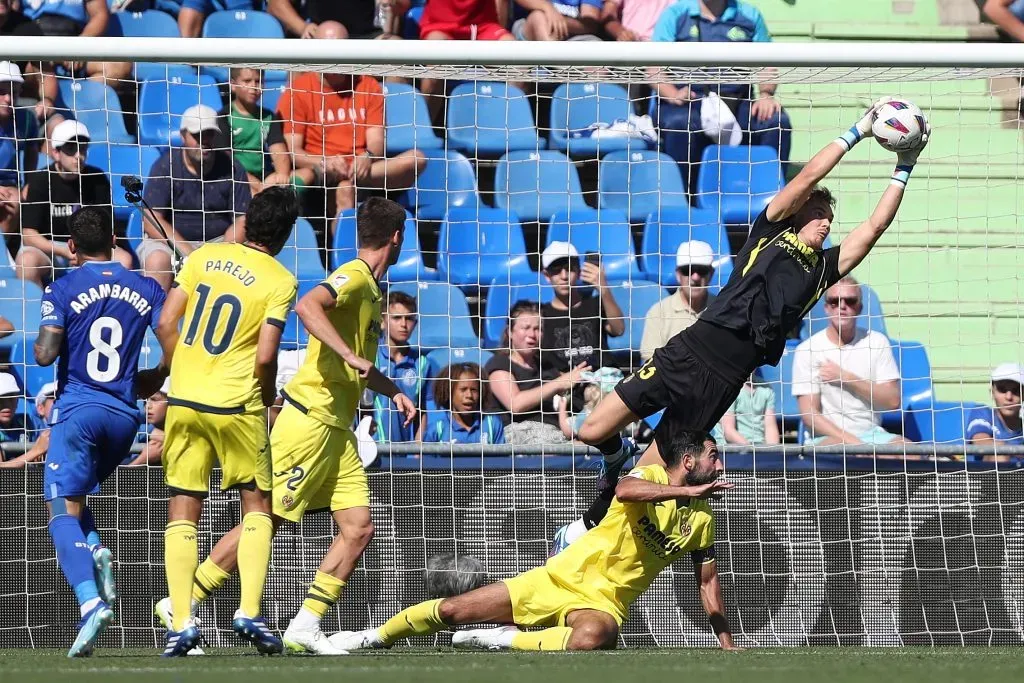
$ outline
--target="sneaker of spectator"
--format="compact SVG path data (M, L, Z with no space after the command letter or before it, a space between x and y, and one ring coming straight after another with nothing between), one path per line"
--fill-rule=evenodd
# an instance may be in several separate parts
M277 18L290 36L304 39L321 38L321 26L326 22L340 23L341 29L332 28L340 39L399 39L401 21L410 6L409 0L382 0L379 4L373 0L305 0L301 2L290 0L269 0L267 8L269 13Z
M695 240L681 243L677 250L676 263L676 275L679 286L677 292L666 297L651 307L646 313L640 351L642 359L646 361L652 357L655 350L667 344L670 339L694 323L713 298L708 289L714 270L715 256L711 246L705 242Z
M516 0L516 18L511 31L517 40L546 41L583 40L601 40L603 6L601 0L565 0L561 2L552 2L548 0Z
M1016 363L1003 363L992 370L991 377L991 391L994 407L982 406L973 408L967 415L966 422L965 437L968 443L981 444L1024 445L1024 423L1022 423L1022 385L1024 385L1024 367ZM985 456L984 461L1005 461L1010 459L1006 456Z
M14 235L18 232L20 209L20 174L27 169L35 169L39 155L38 128L35 118L31 111L16 106L24 81L19 65L6 61L0 61L0 230L7 235ZM11 257L17 252L15 248L11 253ZM1 5L9 0L0 0Z
M618 41L650 41L656 23L662 11L670 5L674 4L675 0L605 0L602 10L601 20L608 35Z

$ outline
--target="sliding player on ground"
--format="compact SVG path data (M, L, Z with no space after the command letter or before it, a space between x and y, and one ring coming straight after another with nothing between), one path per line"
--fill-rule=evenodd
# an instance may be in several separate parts
M209 243L192 252L178 276L164 306L157 332L164 355L161 368L170 368L171 382L163 459L166 481L171 493L165 537L165 567L173 617L164 656L185 656L201 638L190 609L198 558L197 526L208 490L214 460L221 462L221 489L239 489L243 514L237 549L242 598L233 619L234 631L264 654L281 653L282 641L270 632L259 611L271 553L273 531L270 499L271 469L266 410L274 402L277 353L286 317L296 295L297 281L274 257L286 243L300 210L293 190L274 186L255 196L246 211L246 240L242 243Z
M78 268L45 288L41 306L41 327L34 349L37 364L48 367L59 357L57 398L51 413L50 443L44 471L44 496L50 516L49 531L55 546L59 565L78 598L81 614L78 634L67 656L90 656L97 637L114 619L115 587L110 550L102 545L86 496L99 492L99 486L129 454L140 423L135 386L138 362L147 327L155 325L166 297L156 281L129 271L111 258L115 242L109 214L94 208L82 208L69 217L69 248Z
M786 338L825 291L860 263L896 217L911 172L928 139L930 127L915 150L899 154L890 183L870 217L854 229L838 247L822 250L834 218L835 201L829 190L818 185L858 141L871 136L874 111L890 98L884 98L871 107L855 125L816 154L753 222L748 240L736 258L736 267L726 286L693 325L674 337L642 367L619 384L614 392L605 398L581 426L579 438L604 453L604 465L597 499L582 519L560 530L556 536L555 552L598 523L608 507L619 472L633 452L632 445L620 437L621 429L666 407L666 411L655 432L655 443L645 452L640 464L656 463L678 429L711 429L721 418L755 368L765 364L777 365L784 351Z
M612 506L601 523L560 554L549 559L545 565L514 577L455 597L427 601L402 611L378 628L359 632L342 632L331 637L331 642L345 649L384 648L408 637L429 635L455 625L483 623L515 624L494 629L457 631L452 646L477 649L552 650L590 650L615 648L630 605L646 590L660 573L686 551L691 555L703 605L723 649L735 649L723 602L714 553L715 521L706 497L722 494L733 486L719 478L724 468L712 436L701 430L677 430L664 451L664 463L639 467L618 482ZM545 627L540 631L522 632L516 627Z

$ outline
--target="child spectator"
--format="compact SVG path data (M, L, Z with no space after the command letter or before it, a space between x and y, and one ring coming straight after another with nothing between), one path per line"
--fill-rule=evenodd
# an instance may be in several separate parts
M418 349L410 345L409 341L418 323L417 300L405 292L395 290L388 293L386 310L382 320L384 334L378 346L376 366L385 376L393 380L400 390L420 408L424 398L423 386L429 375L429 365L425 355L421 355ZM404 417L389 398L379 394L372 394L374 419L376 427L375 440L379 442L403 442L419 440L421 420L417 419L406 426Z
M141 452L137 455L130 456L121 464L130 466L151 465L157 466L161 463L164 440L164 428L167 412L170 383L168 378L159 390L146 400L144 432L140 434L139 441L144 444Z
M423 442L479 444L505 444L503 421L497 415L482 413L480 408L484 403L486 389L481 388L481 369L476 363L457 363L445 367L434 381L434 397L437 409L429 414L423 437Z
M573 439L578 432L579 428L604 397L614 390L615 386L624 378L621 370L614 368L601 368L594 372L583 372L581 376L582 389L581 396L583 403L582 408L570 416L571 409L569 397L561 397L558 403L559 422L562 432L567 439Z
M756 371L745 384L734 402L721 419L720 423L713 432L715 439L729 444L748 445L776 445L780 443L779 429L775 416L775 393L773 389L761 383L762 379Z
M44 385L37 394L34 401L37 420L34 430L31 430L27 438L32 444L23 455L3 461L3 453L0 451L0 468L13 468L22 467L30 463L39 462L44 459L48 450L50 434L49 422L57 388L57 382L51 382Z
M1024 425L1021 414L1022 394L1022 384L1024 384L1024 367L1016 363L1003 363L992 370L991 377L991 392L995 407L980 406L973 409L967 414L965 436L968 443L996 446L1003 445L1024 445ZM1007 456L985 456L986 461L1007 461L1011 459Z

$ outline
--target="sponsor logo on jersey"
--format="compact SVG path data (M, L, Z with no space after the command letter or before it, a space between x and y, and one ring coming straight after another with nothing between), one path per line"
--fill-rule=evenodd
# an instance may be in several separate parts
M819 254L800 240L795 233L788 231L779 236L775 245L797 260L806 272L810 272L817 264L819 258Z
M645 515L641 517L633 529L634 535L639 536L645 546L651 549L660 549L666 555L674 555L682 550L682 544L670 538L658 528L657 524ZM691 526L685 520L680 527L680 533L683 538L687 537L691 532Z
M334 276L331 280L331 284L336 290L340 288L348 282L350 278L346 275L342 274L339 274Z

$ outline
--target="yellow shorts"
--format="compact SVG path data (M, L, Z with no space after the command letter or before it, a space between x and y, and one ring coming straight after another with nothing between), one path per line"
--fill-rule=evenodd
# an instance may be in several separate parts
M215 460L219 461L222 472L221 489L225 490L230 488L252 486L265 491L271 490L271 460L267 424L263 411L237 414L218 414L199 411L189 407L170 405L167 410L162 460L167 484L172 490L205 495L209 490L209 479Z
M625 617L610 602L598 596L586 596L568 588L554 579L545 566L541 566L512 578L504 580L510 594L514 624L521 626L537 626L544 627L565 626L567 617L571 612L579 610L597 610L608 614L614 618L621 627Z
M353 431L325 424L305 414L287 401L275 423L271 436L273 456L273 511L275 515L293 522L299 521L305 512L328 508L332 511L369 506L370 499L367 475L358 456L357 441Z

